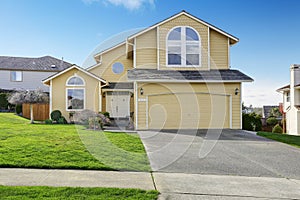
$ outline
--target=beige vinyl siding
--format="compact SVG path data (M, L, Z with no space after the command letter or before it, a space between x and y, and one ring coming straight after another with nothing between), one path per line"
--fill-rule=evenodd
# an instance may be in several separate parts
M52 111L55 110L59 110L61 111L63 116L68 120L69 120L69 113L66 109L66 88L84 88L85 90L85 109L88 109L97 112L99 111L99 81L95 79L76 69L71 69L73 70L68 71L52 80ZM72 75L73 77L75 73L79 76L84 79L85 83L85 86L66 87L66 82Z
M139 95L139 99L144 99L148 100L147 102L143 101L138 101L138 129L176 129L181 128L185 129L204 128L231 128L230 124L235 129L240 129L240 104L240 95L234 95L235 88L240 88L240 83L227 83L223 84L215 83L211 83L207 84L203 83L163 83L157 84L153 83L149 84L139 84L138 86L143 88L144 92L143 96ZM148 115L148 119L144 117Z
M123 82L127 81L127 70L129 70L133 68L133 62L131 59L127 59L126 51L126 47L125 44L112 50L107 52L102 55L102 64L88 71L110 82ZM123 73L119 74L115 74L112 70L112 66L115 62L119 62L123 64L124 68L124 69Z
M145 69L156 69L157 67L157 34L156 29L153 29L141 35L136 38L136 68Z
M208 27L194 20L187 16L183 15L180 16L163 24L159 27L159 40L160 52L159 50L160 69L173 70L192 70L196 69L192 67L191 68L187 67L177 67L179 68L171 67L166 67L166 39L168 32L172 29L177 26L189 26L193 28L197 31L201 38L201 65L200 70L208 70L208 52L207 54L208 46Z
M228 50L229 46L228 37L225 36L215 31L210 29L210 49L211 55L210 57L211 69L228 69L229 67L229 62L228 64L229 58L228 59L229 54Z
M232 102L232 128L235 129L242 129L241 124L242 121L241 116L242 111L241 108L241 92L239 92L238 95L232 94L233 95ZM241 83L234 83L236 84L231 84L227 86L228 90L233 91L237 88L241 91Z

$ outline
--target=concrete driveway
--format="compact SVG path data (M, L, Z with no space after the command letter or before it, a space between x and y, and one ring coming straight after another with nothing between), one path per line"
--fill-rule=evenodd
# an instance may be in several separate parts
M189 131L180 130L182 131L154 132L156 131L143 131L139 132L141 138L145 146L153 171L160 172L186 173L190 174L225 175L255 177L264 177L287 178L296 179L300 180L300 149L284 144L276 142L260 137L248 132L239 130L210 130L207 134L207 130Z

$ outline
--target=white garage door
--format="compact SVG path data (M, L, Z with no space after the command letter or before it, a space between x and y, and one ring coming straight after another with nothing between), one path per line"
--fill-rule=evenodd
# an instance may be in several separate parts
M211 94L203 93L194 94L188 93L175 93L177 94L172 94L154 95L148 96L148 120L147 124L149 129L198 129L221 128L230 128L231 114L230 115L231 105L230 96L226 95Z

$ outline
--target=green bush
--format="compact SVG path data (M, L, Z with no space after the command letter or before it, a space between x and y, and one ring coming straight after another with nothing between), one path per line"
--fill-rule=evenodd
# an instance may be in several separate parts
M274 117L269 117L266 121L267 124L273 127L274 126L278 123L278 120Z
M50 119L46 119L45 122L45 124L52 124L52 120Z
M50 115L51 115L51 119L54 121L58 122L58 121L62 116L62 115L61 111L57 110L53 110L55 111L52 111Z
M8 97L6 93L0 93L0 109L2 109L7 110L8 108L9 103L7 99L7 97Z
M110 113L108 112L101 112L101 114L103 114L106 118L110 118Z
M272 130L272 133L283 133L283 131L282 127L278 124L274 126Z
M260 131L262 128L261 116L256 114L257 113L253 113L247 114L243 113L242 118L242 129L252 131Z
M66 119L64 119L66 118L62 116L58 119L57 123L58 121L58 124L67 124L68 123Z
M22 104L18 104L17 106L16 104L15 110L16 108L16 112L19 116L22 112Z

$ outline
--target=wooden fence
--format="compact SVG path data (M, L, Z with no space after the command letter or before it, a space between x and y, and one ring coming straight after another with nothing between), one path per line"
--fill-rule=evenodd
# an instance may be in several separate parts
M43 120L49 119L49 104L33 104L33 112L34 120L41 121L45 121ZM22 114L24 118L30 119L30 104L23 104L22 107Z

